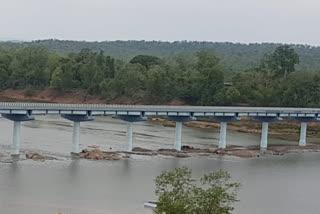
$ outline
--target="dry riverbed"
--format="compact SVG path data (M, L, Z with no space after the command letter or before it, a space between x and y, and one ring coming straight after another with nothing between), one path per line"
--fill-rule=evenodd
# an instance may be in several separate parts
M284 120L276 122L269 123L269 129L268 134L274 138L287 140L298 141L299 137L300 129L300 123L292 121L288 119L284 119ZM261 133L262 127L262 122L257 122L247 117L242 117L242 120L236 122L228 123L228 130L246 133ZM184 126L188 127L204 129L220 129L220 122L209 121L204 118L201 120L193 121L184 123ZM308 143L320 143L318 139L320 136L320 123L314 122L310 122L312 123L308 123L307 134L308 139ZM175 127L175 121L169 121L164 118L155 117L150 119L151 123L161 124L167 127Z

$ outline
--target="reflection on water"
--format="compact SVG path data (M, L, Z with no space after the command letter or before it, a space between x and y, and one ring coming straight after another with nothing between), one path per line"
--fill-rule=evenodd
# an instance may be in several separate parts
M206 157L185 159L153 157L135 157L130 159L118 161L101 161L73 160L68 156L71 149L72 123L57 117L39 117L40 121L26 122L22 128L23 134L22 152L35 151L56 156L60 160L41 162L26 160L10 163L3 163L8 158L11 141L12 123L0 118L0 160L0 213L10 214L23 214L27 213L38 214L61 212L65 214L105 214L121 213L126 214L150 212L142 207L143 201L155 199L153 179L162 171L184 166L192 168L195 176L200 176L204 173L220 169L229 171L234 179L242 183L240 198L241 202L236 205L235 214L306 213L320 213L317 197L320 191L319 179L320 175L319 165L320 155L316 153L302 154L245 159L230 157L222 157L210 158ZM82 123L81 136L82 148L94 144L106 150L124 150L126 123L109 118L98 118L95 122ZM160 147L172 148L175 129L143 122L134 126L136 146L155 149ZM195 146L208 146L218 143L218 130L210 130L202 131L198 129L183 128L183 142ZM259 145L259 136L233 132L228 132L228 142L232 144L247 145ZM270 139L276 144L276 139Z

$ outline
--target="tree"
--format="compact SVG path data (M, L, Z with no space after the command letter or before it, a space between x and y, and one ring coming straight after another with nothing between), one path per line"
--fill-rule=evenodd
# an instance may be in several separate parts
M289 45L281 45L283 46L279 46L269 58L268 63L267 61L268 66L275 74L275 76L280 77L285 77L290 73L295 71L295 64L299 64L300 60L299 59L299 55L295 52L293 48L292 47L291 49Z
M193 179L191 175L191 170L187 168L178 168L171 171L165 171L155 179L156 188L155 192L159 199L157 204L156 213L160 214L164 213L169 214L229 214L234 209L232 205L237 201L237 193L241 184L234 182L230 182L231 177L229 173L222 171L213 172L205 175L198 181ZM200 182L200 186L196 185Z
M219 90L223 88L224 77L223 73L222 68L219 63L219 58L218 58L214 55L206 51L201 51L197 53L197 55L198 61L196 66L199 73L199 77L198 81L193 84L197 84L199 100L199 104L204 105L211 105L215 103L213 98Z
M298 71L290 74L282 83L277 92L278 101L277 106L304 107L318 107L320 103L319 104L320 90L320 75L309 72L303 71L298 72Z
M152 67L148 72L148 80L146 83L146 89L149 97L154 100L159 100L161 101L166 100L168 94L168 90L169 91L173 89L168 87L169 81L168 75L167 74L165 70L161 67L157 65L157 66Z
M160 59L158 57L147 55L139 55L137 56L136 56L130 60L130 63L134 64L138 63L144 66L147 70L152 66L156 65L160 65L162 63Z

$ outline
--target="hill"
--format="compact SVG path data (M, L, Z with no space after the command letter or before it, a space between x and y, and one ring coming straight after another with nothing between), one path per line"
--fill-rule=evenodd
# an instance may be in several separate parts
M220 58L222 63L227 66L230 70L237 71L255 66L265 54L271 54L276 48L283 44L269 43L258 44L258 43L247 44L224 42L208 42L186 41L167 42L157 41L108 41L98 42L76 41L72 41L49 39L51 40L40 40L29 42L0 42L0 45L12 48L29 47L44 47L53 52L64 54L72 52L79 52L83 49L90 49L94 51L103 51L105 55L128 61L133 57L141 54L152 55L164 58L181 55L185 56L192 55L197 51L205 49L213 52ZM316 71L320 71L320 47L307 45L291 44L290 46L300 55L300 63L297 67L297 69L306 69Z

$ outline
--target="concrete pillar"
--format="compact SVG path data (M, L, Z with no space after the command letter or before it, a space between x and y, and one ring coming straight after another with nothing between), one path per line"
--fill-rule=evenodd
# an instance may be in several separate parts
M226 137L227 127L227 123L225 122L221 122L220 133L219 148L221 149L225 149L226 147Z
M268 133L268 122L263 122L262 125L262 132L261 136L260 149L263 150L267 149Z
M11 155L19 155L20 153L20 146L21 130L21 122L19 121L14 121L13 134L13 142L11 150Z
M128 152L132 152L133 142L132 144L133 140L133 136L132 127L132 122L127 122L127 150Z
M80 122L74 122L73 131L73 140L72 149L72 153L76 153L75 154L79 153L79 143L80 127Z
M307 123L305 122L301 122L300 138L299 142L299 146L306 146L306 139L307 127Z
M174 146L175 150L180 151L181 151L181 143L182 127L182 122L176 122L176 131L175 142Z

